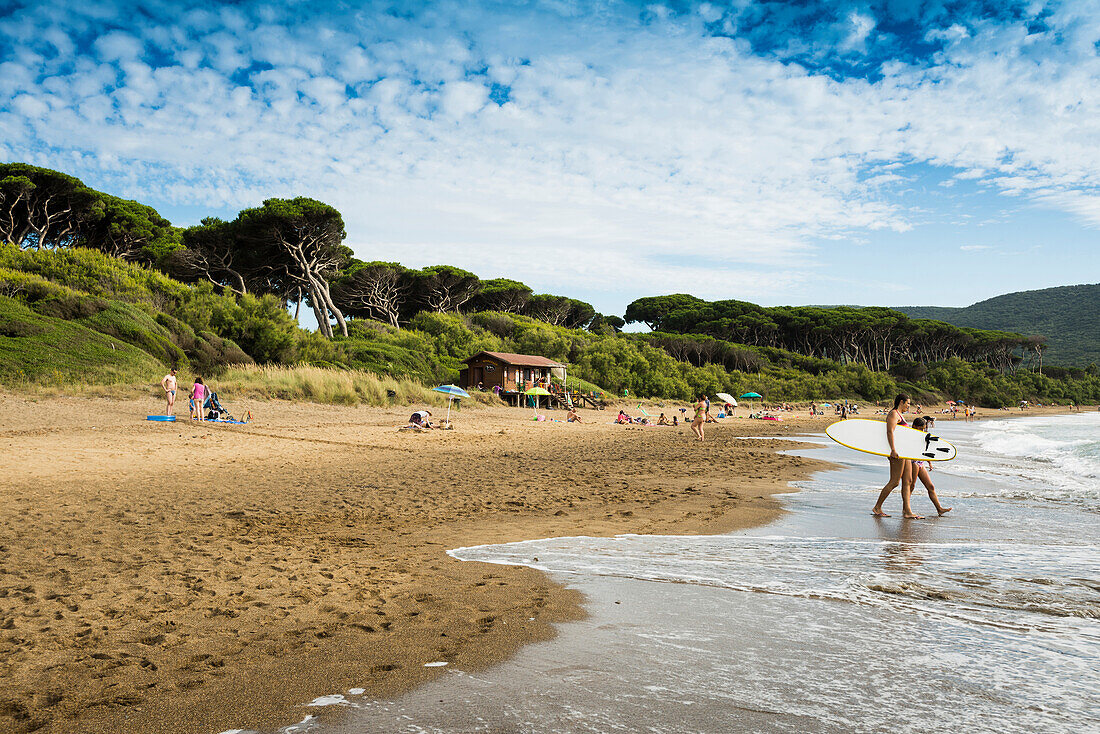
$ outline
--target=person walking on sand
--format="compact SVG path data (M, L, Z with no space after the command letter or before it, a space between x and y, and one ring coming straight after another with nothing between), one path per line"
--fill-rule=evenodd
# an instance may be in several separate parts
M917 515L911 509L910 500L913 487L912 461L899 458L894 441L894 432L897 425L908 426L902 415L909 409L910 400L908 395L900 394L895 397L893 409L887 413L886 434L890 452L889 458L890 476L888 481L881 491L871 514L877 517L890 517L883 510L883 503L900 482L902 489L903 517L909 519L923 519L923 516Z
M691 429L699 441L704 441L704 425L706 418L707 408L707 404L704 397L699 397L698 401L694 404L694 418L691 424Z
M931 461L914 460L912 469L913 483L914 489L916 480L919 479L926 489L929 497L940 517L951 511L953 507L942 507L929 474L932 465ZM934 417L919 417L913 420L912 428L930 433L934 425Z
M197 418L201 422L205 422L205 414L203 409L203 405L206 394L206 388L202 376L196 377L190 397L191 418Z
M174 408L177 386L177 379L176 377L177 369L173 367L162 379L161 384L165 392L167 402L165 416L174 416Z

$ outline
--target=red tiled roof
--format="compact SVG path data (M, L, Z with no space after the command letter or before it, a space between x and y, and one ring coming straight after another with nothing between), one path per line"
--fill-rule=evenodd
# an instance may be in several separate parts
M541 356L494 352L486 351L482 351L464 360L467 364L480 356L486 355L496 359L506 364L514 366L535 367L554 367L567 366L562 363Z

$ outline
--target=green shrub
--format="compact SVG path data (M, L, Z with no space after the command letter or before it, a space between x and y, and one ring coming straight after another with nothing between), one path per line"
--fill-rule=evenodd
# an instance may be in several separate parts
M15 338L35 336L43 333L45 329L43 326L14 318L9 320L0 322L0 336L11 337Z

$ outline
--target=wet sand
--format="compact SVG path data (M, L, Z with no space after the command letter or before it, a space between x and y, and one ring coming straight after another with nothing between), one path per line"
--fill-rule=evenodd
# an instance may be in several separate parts
M255 420L248 426L146 423L163 405L156 399L39 398L0 394L0 504L0 677L0 732L218 732L232 728L271 730L311 713L302 704L322 695L360 686L376 697L399 693L441 673L422 664L440 660L471 671L505 659L522 644L554 635L553 623L581 617L581 599L533 570L453 561L446 548L560 535L723 532L769 521L780 511L772 495L820 465L809 459L775 455L787 442L736 438L820 431L836 417L807 418L804 409L780 423L739 418L709 427L707 443L694 442L686 429L609 426L614 411L581 411L587 425L531 421L529 412L510 408L468 409L456 414L454 432L397 432L410 408L373 409L276 402L231 404L235 410L251 409Z

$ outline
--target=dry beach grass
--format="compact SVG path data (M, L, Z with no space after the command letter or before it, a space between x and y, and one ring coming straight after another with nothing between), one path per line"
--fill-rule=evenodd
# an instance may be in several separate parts
M769 520L779 509L771 495L816 466L811 460L776 455L780 442L735 438L821 430L833 416L773 423L739 419L711 428L706 444L692 442L686 429L609 426L613 413L582 412L589 425L531 421L529 411L464 406L453 432L399 433L409 407L373 408L236 399L230 407L256 416L250 425L153 424L142 420L163 407L157 399L0 395L0 504L0 679L0 732L216 732L235 727L270 730L305 716L304 704L317 696L361 686L374 695L391 695L439 673L423 663L440 660L471 669L503 659L525 642L553 635L553 623L581 615L580 599L533 570L452 561L446 548L554 535L721 532Z

